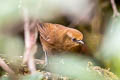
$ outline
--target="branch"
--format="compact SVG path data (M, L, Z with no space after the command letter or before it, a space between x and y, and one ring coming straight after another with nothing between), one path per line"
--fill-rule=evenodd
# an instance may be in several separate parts
M10 75L11 79L17 80L16 79L15 74L13 70L5 63L3 59L0 58L0 67L4 70Z
M35 19L31 25L30 24L29 22L31 21L29 21L28 10L24 8L23 10L24 14L23 13L24 17L24 31L25 45L25 49L23 62L24 64L27 63L29 69L32 74L36 72L36 69L34 61L34 54L36 53L37 49L36 41L37 37L37 28L35 27L36 23L36 21Z
M115 17L120 16L120 13L119 13L115 3L115 0L111 0L111 3L113 11L113 17Z

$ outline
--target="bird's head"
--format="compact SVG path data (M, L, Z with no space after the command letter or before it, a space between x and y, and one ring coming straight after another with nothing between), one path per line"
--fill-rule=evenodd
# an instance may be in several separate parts
M68 29L67 35L72 42L73 43L83 45L85 43L81 40L83 40L83 34L79 31L75 29L70 29L69 31Z

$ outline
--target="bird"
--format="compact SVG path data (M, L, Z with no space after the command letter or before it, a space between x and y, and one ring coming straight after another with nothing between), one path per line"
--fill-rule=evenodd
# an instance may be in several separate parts
M82 32L79 31L79 30L72 28L64 26L59 24L47 23L39 23L41 22L37 23L38 33L39 31L40 37L40 41L42 45L43 50L45 53L45 63L47 63L47 57L51 55L58 54L59 52L59 54L63 52L70 52L81 53L83 49L83 53L86 47L84 46L83 48L84 43L83 39L83 35ZM85 54L84 52L83 54Z

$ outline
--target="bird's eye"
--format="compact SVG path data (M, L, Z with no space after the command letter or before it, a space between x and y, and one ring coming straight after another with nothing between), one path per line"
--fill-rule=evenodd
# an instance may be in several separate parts
M72 41L76 41L76 38L72 38Z

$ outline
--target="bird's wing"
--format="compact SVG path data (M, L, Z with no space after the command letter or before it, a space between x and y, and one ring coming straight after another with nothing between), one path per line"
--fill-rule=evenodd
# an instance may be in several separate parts
M48 23L39 23L38 25L38 29L40 33L40 36L46 41L51 44L55 43L56 39L55 40L56 36L55 37L56 33L56 27L53 26L55 25Z

